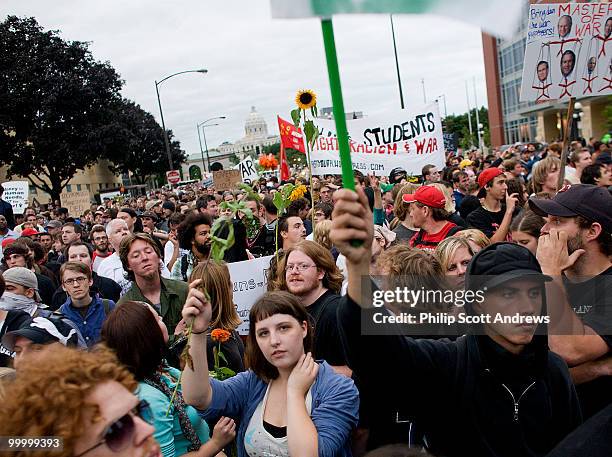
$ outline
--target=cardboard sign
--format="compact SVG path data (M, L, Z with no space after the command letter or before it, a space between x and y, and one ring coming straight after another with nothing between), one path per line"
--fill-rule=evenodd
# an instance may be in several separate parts
M12 205L14 215L15 214L23 214L28 205L29 191L29 181L11 181L2 183L2 187L4 188L4 192L1 199L3 199Z
M401 167L411 175L420 175L423 167L429 163L443 169L445 163L444 144L442 128L437 103L433 103L416 110L396 110L382 115L346 121L350 140L351 158L354 170L358 170L365 174L374 174L378 176L389 175L393 168ZM320 133L311 151L311 158L313 174L342 174L334 120L316 119L316 125Z
M273 256L267 256L245 261L231 263L227 264L233 286L233 297L237 312L242 320L242 324L238 327L237 331L242 335L248 335L249 327L249 313L252 306L259 297L267 291L267 272L270 266L270 262Z
M612 7L612 3L572 3L552 4L544 3L529 5L526 33L526 46L523 70L520 100L542 102L573 97L599 96L612 94Z
M213 172L213 180L215 191L219 192L220 191L232 190L236 189L236 184L243 181L241 180L242 176L240 170L221 170Z
M240 171L242 180L245 184L250 184L259 179L259 175L256 170L254 161L249 157L248 157L242 161L237 165L233 168Z
M89 191L83 190L84 191L66 192L62 192L60 195L62 206L67 208L70 216L75 217L80 217L84 211L90 208L91 203L91 199Z

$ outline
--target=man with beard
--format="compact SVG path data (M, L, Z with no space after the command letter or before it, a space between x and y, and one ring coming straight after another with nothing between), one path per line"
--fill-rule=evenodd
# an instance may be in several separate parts
M529 205L534 212L546 218L538 244L537 257L544 273L554 278L554 282L547 286L547 294L551 303L556 302L557 306L550 310L558 313L558 319L553 319L556 327L551 326L549 341L551 350L562 356L571 368L571 373L579 395L584 416L589 417L612 402L612 261L612 197L606 189L586 184L579 184L565 187L551 199L529 199Z
M343 280L342 274L336 265L332 256L329 251L316 242L304 240L289 248L285 251L285 255L279 263L277 273L277 283L278 289L288 291L297 297L305 307L314 324L315 331L314 340L314 353L317 359L322 359L326 361L339 373L351 376L351 371L347 367L344 354L338 332L337 309L340 298L339 294Z
M124 269L127 273L128 280L132 281L132 286L119 301L118 305L130 301L143 301L152 306L161 316L168 329L169 334L173 335L177 326L181 320L181 311L187 297L188 285L184 282L162 277L161 272L162 265L161 258L161 252L149 235L143 234L129 234L121 242L119 249L119 256Z
M90 239L95 249L92 255L92 271L97 272L99 267L103 260L110 256L112 253L109 248L109 238L103 225L94 225L90 234Z
M275 249L275 234L274 225L276 222L276 214L274 214L273 226L271 230L268 225L267 211L265 206L260 201L253 198L247 198L245 202L246 205L251 211L254 217L250 218L242 217L243 224L246 226L247 234L247 247L250 253L255 257L260 257L274 254Z
M171 278L187 282L193 270L198 263L207 260L210 252L210 245L209 240L212 223L211 219L207 214L201 213L194 213L186 218L179 226L177 230L177 236L180 248L190 252L181 256L175 263L172 269Z

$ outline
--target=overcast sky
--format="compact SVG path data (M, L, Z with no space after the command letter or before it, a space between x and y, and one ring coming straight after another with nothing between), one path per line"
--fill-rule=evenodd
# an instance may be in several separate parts
M244 122L253 106L265 117L270 133L277 134L276 114L289 120L297 89L308 88L317 92L319 108L331 105L320 23L317 19L271 19L269 0L102 0L2 0L0 6L1 15L34 16L45 29L58 29L65 40L89 41L91 50L96 60L109 61L125 82L122 95L133 100L160 120L154 81L181 70L207 68L208 74L184 74L167 80L160 87L166 127L173 130L187 153L199 152L196 124L214 116L227 116L220 124L206 129L209 149L225 141L234 142L244 135ZM423 101L422 77L428 102L445 93L448 114L467 111L465 83L468 79L472 108L474 99L472 77L476 77L476 93L479 105L487 105L480 29L447 18L430 16L396 16L394 23L406 107L421 105ZM346 111L363 111L366 116L400 108L389 16L335 16L334 27ZM442 115L445 107L440 99Z

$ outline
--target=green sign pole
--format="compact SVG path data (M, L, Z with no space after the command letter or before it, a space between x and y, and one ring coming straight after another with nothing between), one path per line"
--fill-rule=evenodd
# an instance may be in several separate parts
M355 191L352 162L351 160L345 114L341 86L332 22L331 18L321 20L327 65L333 106L333 112L336 128L341 163L343 187Z

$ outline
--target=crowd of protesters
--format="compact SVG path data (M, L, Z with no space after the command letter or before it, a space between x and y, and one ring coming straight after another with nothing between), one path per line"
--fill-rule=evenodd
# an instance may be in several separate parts
M252 193L242 188L221 193L200 183L104 201L77 215L56 203L15 214L0 192L0 435L62 437L63 450L19 450L16 455L272 456L550 456L607 455L612 439L612 158L608 144L573 142L563 171L560 145L519 144L484 156L479 150L448 154L444 167L426 165L416 177L397 167L387 176L354 174L356 192L343 188L340 176L292 177L288 183L306 187L280 214L273 197L286 183L272 177L252 183ZM228 264L271 255L266 291L250 308L247 336L241 336ZM477 325L408 325L371 332L363 322L388 322L430 310L457 318L490 315L550 316L546 324L481 322ZM405 288L456 292L483 291L482 299L474 303L406 303L386 295L381 306L372 298L399 285ZM222 261L211 260L211 239L226 239L231 232L233 240ZM226 202L243 202L253 215L231 211Z

